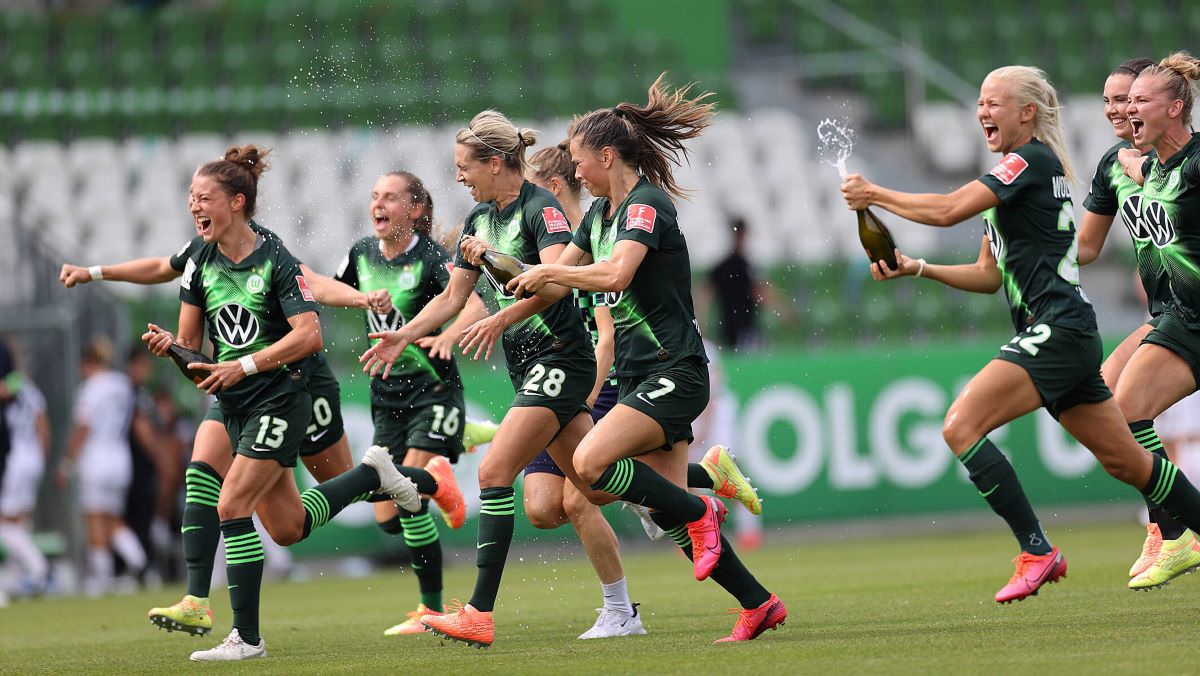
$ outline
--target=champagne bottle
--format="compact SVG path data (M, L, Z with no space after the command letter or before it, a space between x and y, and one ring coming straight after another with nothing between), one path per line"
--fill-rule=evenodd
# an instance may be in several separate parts
M167 350L168 355L186 377L198 384L208 377L209 372L201 370L192 370L187 367L192 363L200 363L211 364L215 362L204 354L181 346L173 342Z
M483 266L499 289L507 293L505 289L510 281L531 267L514 256L493 250L488 248L482 256ZM527 298L532 295L527 292L523 297Z
M882 259L892 271L898 268L895 252L897 247L890 231L871 209L867 209L857 211L858 229L861 244L865 249L870 260L874 263Z

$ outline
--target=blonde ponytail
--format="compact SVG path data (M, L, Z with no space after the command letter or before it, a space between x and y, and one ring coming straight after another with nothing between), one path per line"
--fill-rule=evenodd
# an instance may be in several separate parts
M1033 136L1050 148L1062 165L1064 175L1070 184L1076 184L1077 177L1068 154L1062 127L1061 108L1056 90L1041 69L1028 66L1015 65L997 68L986 77L1005 80L1012 85L1012 93L1020 108L1032 103L1036 108L1033 130Z

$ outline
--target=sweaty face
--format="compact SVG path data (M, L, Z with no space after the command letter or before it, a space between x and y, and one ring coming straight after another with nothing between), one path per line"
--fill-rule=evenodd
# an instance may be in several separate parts
M1134 80L1132 76L1124 74L1116 74L1108 76L1103 91L1104 111L1105 115L1112 125L1114 134L1118 137L1128 141L1132 141L1133 133L1128 117L1127 110L1130 100L1129 93Z
M473 151L470 147L464 144L456 144L454 155L456 170L456 181L466 186L475 202L480 203L491 201L496 198L495 181L495 175L492 171L492 163L475 159Z
M377 180L371 192L370 211L376 239L389 239L397 237L402 231L411 229L414 209L406 181L402 176L384 175Z
M1138 77L1134 82L1129 93L1130 101L1127 112L1133 136L1132 141L1138 146L1154 145L1168 129L1172 121L1170 110L1174 102L1171 98L1162 78L1151 75Z
M982 83L977 108L977 117L982 127L989 150L993 152L1006 153L1025 143L1030 133L1022 129L1023 125L1031 123L1032 119L1025 123L1021 122L1022 108L1011 93L1011 85L1005 80L989 77Z
M212 176L194 175L189 192L189 209L194 221L197 233L207 242L215 241L227 230L232 222L235 211L232 204L233 199Z
M607 197L609 193L609 184L607 172L603 166L600 153L593 149L584 147L581 142L580 137L576 136L570 140L569 149L577 177L590 194L596 197Z

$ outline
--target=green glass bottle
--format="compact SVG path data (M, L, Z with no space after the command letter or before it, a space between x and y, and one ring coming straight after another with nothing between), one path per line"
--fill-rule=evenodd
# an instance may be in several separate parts
M890 231L871 209L857 210L858 226L860 241L872 263L882 260L893 270L897 270L897 262L895 252L897 247Z
M183 347L174 342L167 350L167 354L186 377L198 385L210 375L209 371L199 370L192 370L188 368L188 364L195 363L211 364L215 363L211 358L199 352Z

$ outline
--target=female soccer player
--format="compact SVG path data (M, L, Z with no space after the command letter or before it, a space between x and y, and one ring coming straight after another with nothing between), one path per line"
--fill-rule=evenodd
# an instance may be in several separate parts
M1048 541L1009 461L987 437L993 429L1043 406L1077 439L1089 448L1110 475L1136 488L1188 524L1200 524L1200 494L1180 475L1168 461L1145 453L1134 438L1098 372L1103 351L1092 308L1079 287L1069 184L1075 179L1062 140L1057 93L1038 68L1011 66L991 71L981 86L977 115L989 149L1003 157L989 173L948 195L902 193L873 185L857 174L848 176L841 187L848 206L855 210L877 205L910 220L945 228L982 213L985 235L976 264L938 266L899 255L897 271L880 262L871 266L872 277L882 280L904 275L924 276L966 291L992 293L1004 286L1017 335L966 385L946 415L942 434L985 500L1009 524L1021 547L1011 579L994 597L1001 604L1022 599L1066 575L1067 564L1061 552Z
M719 641L751 640L786 619L786 607L745 569L719 531L726 510L719 500L687 493L687 450L692 437L690 425L709 403L709 385L705 354L693 314L689 252L671 198L684 194L673 178L670 165L687 152L683 142L699 135L709 124L713 104L703 102L707 95L688 100L686 88L670 91L659 77L649 89L649 102L645 107L626 102L609 109L595 110L573 122L569 131L572 160L584 185L596 198L558 264L536 266L513 280L509 285L514 294L542 292L553 298L569 288L606 293L616 332L616 370L619 382L619 402L581 443L573 461L578 474L606 499L613 497L651 507L656 521L693 560L696 580L712 577L737 598L743 609L731 635Z
M197 429L191 459L185 472L185 500L182 518L182 547L187 569L187 594L172 606L151 608L148 612L149 621L169 632L177 630L200 635L209 633L214 625L209 598L214 561L220 540L217 504L223 481L233 460L233 452L220 406L214 403ZM310 362L308 387L313 403L311 416L300 449L300 455L309 472L318 482L327 481L351 468L353 464L341 414L340 387L322 353L318 352ZM147 285L167 282L182 276L189 258L204 246L205 239L198 234L171 257L137 259L112 265L84 267L64 263L59 280L68 288L94 281L121 281ZM301 269L318 302L327 306L363 308L385 313L391 309L390 299L385 291L362 293L313 272L301 263ZM248 223L252 231L266 238L275 235L251 219Z
M524 468L524 511L535 528L556 529L569 521L575 529L602 586L603 606L594 625L578 638L585 639L646 634L643 623L629 597L616 535L598 507L589 501L565 476L548 452L543 451ZM597 422L615 405L617 390L611 369L613 364L613 324L602 293L575 291L574 302L591 334L596 362L595 381L587 398L593 422ZM580 198L581 184L575 173L566 141L555 146L542 149L532 156L526 179L551 193L562 206L562 213L573 232L578 227L583 213ZM468 352L473 345L468 338L465 344Z
M1191 115L1196 96L1196 81L1200 79L1200 60L1180 51L1141 71L1131 87L1127 112L1133 133L1132 143L1136 148L1151 147L1154 152L1135 173L1145 178L1138 205L1132 209L1128 201L1122 211L1133 225L1134 238L1145 237L1156 251L1169 283L1172 296L1154 328L1147 333L1121 373L1114 395L1135 438L1168 469L1149 499L1171 511L1167 492L1173 484L1187 479L1167 462L1152 421L1171 406L1196 390L1200 377L1200 266L1200 236L1195 225L1200 217L1200 135L1191 131ZM1158 588L1179 575L1200 567L1200 544L1195 523L1182 518L1190 531L1162 523L1162 546L1151 565L1128 582L1131 589Z
M573 482L585 489L570 465L576 444L593 425L585 402L595 383L595 359L580 317L568 299L563 299L504 331L504 350L510 377L517 393L479 469L481 507L477 551L478 578L470 603L445 615L425 615L420 621L436 633L485 648L494 641L493 609L512 536L515 508L513 484L517 475L542 449L546 449ZM570 228L554 196L524 179L526 148L536 142L534 131L516 128L503 114L490 110L478 114L455 137L456 180L466 186L478 205L467 217L464 226L463 244L474 241L527 262L555 260L571 236ZM364 371L387 378L394 363L409 344L435 330L464 307L481 273L477 258L470 262L459 249L447 289L402 327L394 331L371 333L379 341L363 354ZM493 303L501 308L538 301L514 296L488 274Z
M35 507L51 439L45 398L31 378L20 370L20 353L12 343L9 351L19 367L3 380L15 395L0 415L4 415L11 435L11 447L5 470L0 480L0 543L8 556L4 567L14 575L0 581L0 596L6 590L15 593L16 571L19 567L36 595L45 591L49 570L48 561L30 536L30 517Z
M1129 91L1135 79L1145 68L1154 64L1153 60L1144 57L1127 60L1108 76L1104 86L1105 113L1119 141L1104 154L1097 167L1088 197L1084 201L1085 212L1078 234L1080 265L1087 265L1098 257L1116 214L1120 212L1134 243L1139 275L1146 294L1150 319L1124 339L1102 364L1101 373L1107 387L1114 391L1125 365L1144 337L1159 323L1161 315L1171 297L1169 286L1160 256L1140 218L1141 185L1125 175L1117 156L1121 150L1133 147L1133 133L1128 117ZM1141 554L1129 570L1129 578L1136 577L1152 565L1160 552L1164 538L1175 540L1181 537L1185 528L1160 508L1148 503L1149 521ZM1154 453L1164 454L1161 448Z
M227 557L234 628L220 646L191 654L192 661L226 661L265 656L265 643L259 634L258 609L263 563L262 546L250 516L257 510L272 539L284 545L297 542L352 503L380 490L413 511L421 503L416 487L394 467L385 448L371 447L360 465L299 495L292 472L313 411L306 380L311 357L323 347L314 298L297 262L275 235L254 232L248 223L254 212L259 177L266 168L266 152L253 145L231 147L222 159L202 165L194 175L189 198L190 211L205 245L189 257L181 282L178 344L195 350L200 346L207 321L214 345L216 363L191 365L208 375L197 386L218 397L225 424L236 453L221 487L217 506ZM153 353L162 356L177 338L153 325L143 338Z
M418 487L434 498L450 528L462 528L466 507L450 466L462 452L465 408L462 381L452 356L443 361L415 344L408 346L393 366L390 379L371 378L374 443L389 449L396 464L426 469L438 484ZM398 171L380 176L372 189L369 209L375 233L354 243L334 279L362 291L387 292L393 305L387 313L366 311L367 332L396 329L415 317L424 306L447 287L451 262L446 252L430 238L433 221L433 201L421 180L410 172ZM376 521L385 532L401 535L412 556L412 567L418 579L421 600L406 620L384 631L385 636L424 633L419 618L426 614L442 614L443 557L438 531L425 499L417 512L400 512L392 501L375 503Z

